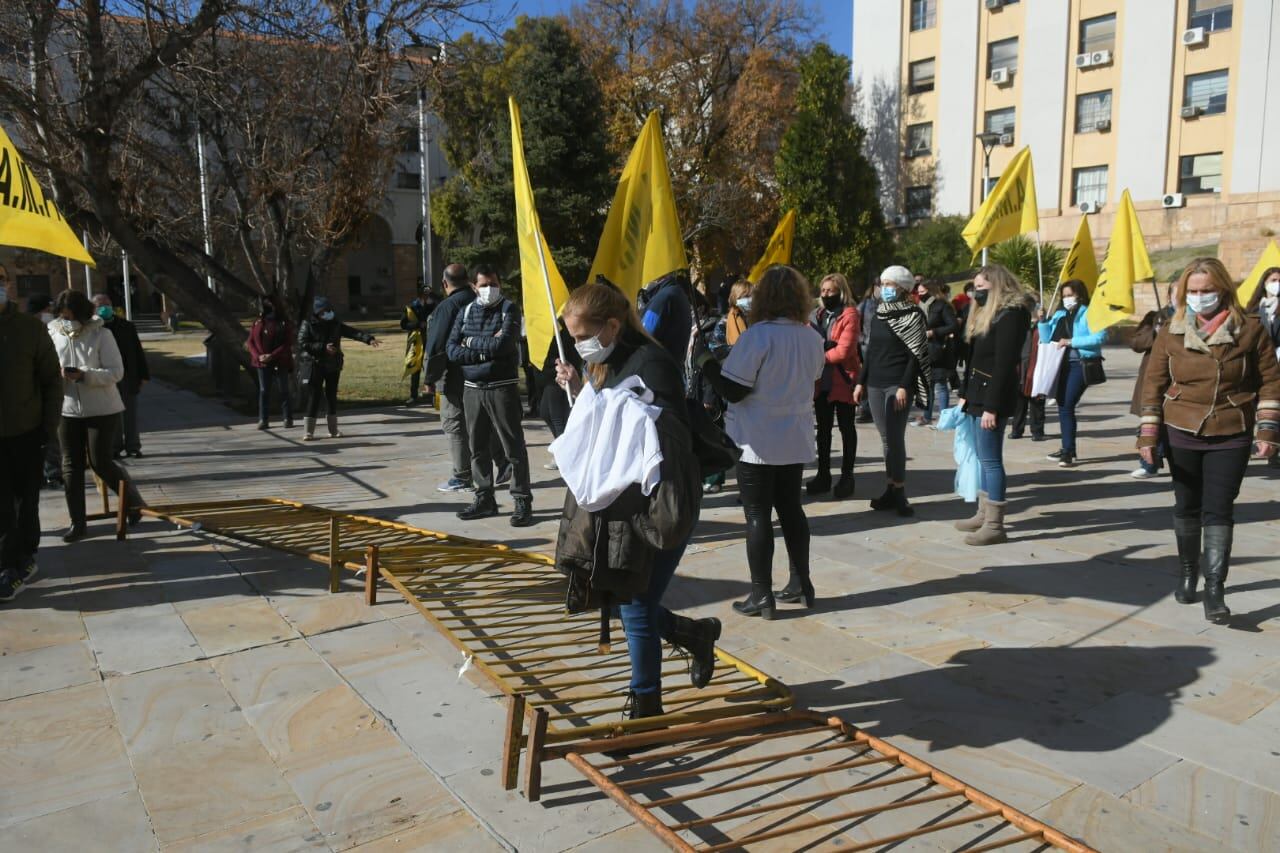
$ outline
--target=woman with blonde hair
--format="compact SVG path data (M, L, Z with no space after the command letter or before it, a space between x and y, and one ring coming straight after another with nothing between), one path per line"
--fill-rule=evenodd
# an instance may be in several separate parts
M660 603L696 525L700 495L697 459L692 454L681 366L644 329L630 301L611 284L587 284L573 291L562 312L565 327L583 361L583 371L595 389L613 388L629 378L638 377L661 412L656 422L662 459L658 483L647 499L637 497L638 485L622 493L611 505L593 514L579 506L572 493L567 493L557 541L556 567L570 576L569 610L576 612L613 601L627 637L632 673L629 690L629 717L637 718L661 715L661 639L683 650L690 656L690 676L695 688L709 683L715 666L714 647L722 626L715 618L695 620L672 613ZM572 365L556 362L556 382L578 398L584 379ZM680 491L678 505L692 509L675 517L669 513L670 502L657 499L665 488ZM648 569L643 585L637 583L637 574ZM607 530L607 548L596 547ZM657 547L653 539L675 540ZM623 565L614 564L613 554L621 555ZM618 589L639 586L624 595ZM608 519L607 528L594 517ZM612 469L610 459L599 463ZM619 455L630 450L618 447Z
M745 278L739 278L731 287L729 293L729 309L716 325L711 336L710 346L713 353L719 360L724 361L732 347L748 326L748 319L751 308L753 284Z
M738 467L738 480L747 527L747 551L752 591L745 600L732 604L737 613L773 619L776 598L772 588L772 562L774 550L773 511L777 512L790 562L791 576L782 594L787 601L801 599L812 608L816 597L809 573L809 527L801 502L802 468L815 458L815 435L812 410L813 383L820 376L824 361L822 340L807 324L812 299L809 284L796 269L778 264L766 270L753 292L749 325L722 366L705 354L702 358L707 381L727 400L726 433L743 451Z
M983 267L975 277L974 303L967 317L964 338L967 347L966 366L960 404L972 423L981 478L977 512L972 518L956 523L955 528L968 534L965 543L976 547L1007 542L1004 522L1006 503L1006 475L1003 459L1004 427L1017 408L1021 391L1018 373L1022 349L1030 330L1031 321L1027 295L1015 276L1003 266L991 264Z
M1174 596L1179 603L1194 603L1201 569L1205 580L1203 608L1206 620L1225 625L1231 615L1223 599L1233 541L1234 507L1253 447L1259 457L1274 457L1280 444L1280 367L1270 338L1257 318L1245 315L1237 301L1237 288L1223 264L1215 258L1199 258L1185 268L1175 288L1176 313L1155 338L1143 384L1138 445L1143 462L1152 464L1162 425L1167 433L1175 500L1174 529L1182 575Z
M858 343L861 329L860 316L846 277L838 272L824 276L820 284L820 304L811 317L810 324L823 338L825 364L815 390L814 404L817 426L817 474L806 486L809 495L819 495L831 491L834 498L840 500L850 497L854 490L854 468L857 446L856 415L852 399L853 386L862 366ZM830 469L833 426L838 423L842 440L841 476L833 490Z

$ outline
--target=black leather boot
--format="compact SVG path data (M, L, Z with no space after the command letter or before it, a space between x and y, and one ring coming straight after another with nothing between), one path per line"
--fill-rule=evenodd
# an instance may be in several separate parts
M793 569L790 574L789 581L783 589L774 593L775 601L785 603L798 603L803 601L808 608L814 607L816 598L813 586L807 572L800 574Z
M896 508L893 484L887 484L884 492L878 497L871 500L870 505L873 510L882 511L888 511Z
M1233 527L1222 525L1204 526L1202 533L1203 543L1203 567L1205 584L1203 602L1205 619L1216 624L1228 624L1230 617L1230 611L1224 602L1225 582L1228 571L1233 535Z
M834 499L841 500L849 498L854 494L854 475L852 470L843 471L840 478L835 485L832 494Z
M1180 566L1180 582L1175 592L1175 598L1179 603L1188 604L1195 602L1200 570L1201 540L1201 528L1199 519L1187 519L1174 517L1174 527Z
M827 493L832 489L832 480L829 469L820 463L817 475L808 481L806 488L807 493L811 496L815 496Z
M910 505L905 492L905 487L900 486L893 488L892 507L900 517L910 517L914 516L915 512L914 508Z
M632 691L628 692L623 713L625 719L631 720L662 715L664 712L661 699L661 690L648 693L639 694ZM615 761L624 759L632 755L654 748L654 746L639 746L635 747L605 751L603 755Z
M706 686L712 679L716 660L714 650L715 644L721 633L721 622L715 618L707 618L696 620L672 613L672 625L671 636L667 638L672 645L682 650L689 656L690 678L694 687L700 689Z

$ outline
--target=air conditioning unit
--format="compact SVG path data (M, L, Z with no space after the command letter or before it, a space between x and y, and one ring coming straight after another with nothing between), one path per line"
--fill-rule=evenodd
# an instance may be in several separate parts
M1086 201L1079 203L1078 208L1083 214L1097 213L1102 205L1099 202Z
M1112 52L1109 50L1101 50L1092 52L1090 66L1099 66L1111 64L1112 60Z
M1092 53L1082 53L1075 56L1074 64L1077 69L1082 69L1090 67L1092 64Z
M1011 84L1014 74L1014 69L1006 67L994 68L991 73L991 81L998 86L1006 86Z
M1196 27L1185 30L1182 34L1181 43L1185 46L1197 46L1207 43L1207 34L1204 27Z
M904 214L896 214L893 218L893 227L898 228L906 228L909 224L908 216Z
M999 140L1000 145L1005 146L1012 146L1014 143L1014 133L1001 133Z
M1094 122L1094 130L1100 132L1106 132L1111 130L1111 119L1102 119Z
M1204 107L1196 105L1194 106L1184 106L1181 110L1180 114L1183 119L1195 119L1204 113Z
M997 11L1003 8L1005 4L1005 0L985 0L985 8L991 11Z
M1161 205L1165 208L1180 208L1185 206L1185 200L1182 193L1171 193L1163 196Z

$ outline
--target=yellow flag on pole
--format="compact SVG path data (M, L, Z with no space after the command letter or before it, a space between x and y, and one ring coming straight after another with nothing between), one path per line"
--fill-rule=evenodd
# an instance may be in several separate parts
M1122 193L1109 242L1095 289L1091 296L1086 316L1090 330L1096 332L1130 317L1135 310L1134 295L1134 282L1153 278L1154 274L1134 207L1128 189Z
M94 261L63 218L52 199L46 196L2 126L0 126L0 245L33 249L68 258L95 267Z
M1038 212L1031 155L1029 146L1023 148L1006 167L990 193L961 233L975 257L985 248L1024 233L1038 231Z
M1099 273L1091 233L1086 215L1082 215L1077 233L1065 259L1059 277L1059 285L1071 280L1078 280L1083 282L1091 298L1096 287Z
M1280 247L1277 247L1275 240L1271 240L1248 277L1241 284L1237 293L1239 304L1246 307L1256 291L1261 285L1260 279L1267 269L1280 266Z
M525 158L519 109L513 97L509 99L512 143L513 175L517 233L520 257L525 329L531 362L540 365L556 335L556 319L568 296L567 288L542 235Z
M770 266L778 264L790 264L794 240L796 212L793 208L786 213L776 228L762 256L749 273L748 280L755 284Z
M587 281L602 274L633 299L645 285L669 273L689 267L678 219L658 115L655 110L648 116L621 175Z

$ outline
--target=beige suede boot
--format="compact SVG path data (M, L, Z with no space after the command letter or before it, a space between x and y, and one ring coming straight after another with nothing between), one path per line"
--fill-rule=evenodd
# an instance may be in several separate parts
M968 519L957 521L954 525L955 529L964 532L974 532L978 530L983 526L986 516L987 494L983 492L979 492L978 497L977 509L975 515Z
M1003 543L1007 541L1007 537L1004 524L1004 519L1007 502L987 500L985 522L979 530L965 537L965 543L972 546L983 546Z

